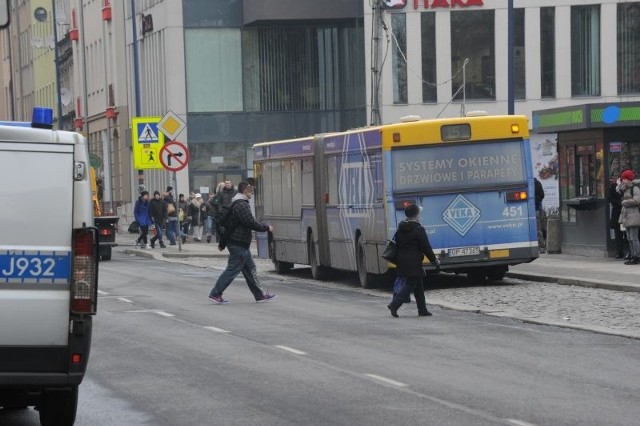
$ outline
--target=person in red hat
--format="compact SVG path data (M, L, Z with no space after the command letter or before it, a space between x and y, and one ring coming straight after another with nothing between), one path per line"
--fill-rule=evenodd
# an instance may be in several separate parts
M640 224L640 180L634 180L635 176L632 170L626 170L621 173L620 177L621 183L620 188L622 192L622 211L620 217L620 223L626 228L627 238L629 242L630 252L628 261L623 262L627 265L640 264L640 242L639 238Z

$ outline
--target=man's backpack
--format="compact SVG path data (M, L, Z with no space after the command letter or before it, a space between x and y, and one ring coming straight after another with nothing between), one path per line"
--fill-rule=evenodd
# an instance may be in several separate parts
M220 249L225 249L228 239L238 225L238 221L234 219L232 212L235 205L242 200L236 200L229 206L220 206L214 217L217 236Z

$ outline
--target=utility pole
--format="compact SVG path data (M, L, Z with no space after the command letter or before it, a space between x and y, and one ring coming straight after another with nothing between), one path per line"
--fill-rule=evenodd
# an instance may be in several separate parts
M381 117L379 101L380 101L380 89L382 68L380 70L380 47L381 29L384 24L383 19L381 0L373 0L372 13L372 29L371 52L371 106L370 125L377 125L381 124Z
M515 71L514 58L514 19L513 0L508 0L508 115L514 115L514 75Z

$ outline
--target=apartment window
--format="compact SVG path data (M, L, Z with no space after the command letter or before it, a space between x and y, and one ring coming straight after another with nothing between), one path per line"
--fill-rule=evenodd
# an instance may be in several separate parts
M243 111L242 93L241 36L240 29L185 29L185 52L188 111L195 112Z
M541 94L542 98L555 98L556 94L555 81L555 7L542 7L540 10L540 22L541 26L540 31L541 61Z
M618 94L640 93L640 3L624 3L617 5L617 54L618 76Z
M525 51L525 8L518 8L514 10L514 91L515 99L526 99L526 74Z
M600 9L599 5L589 5L587 6L571 6L571 64L572 96L600 96Z
M493 10L480 11L474 10L472 11L459 11L451 12L451 40L452 72L455 76L452 85L452 93L456 99L462 100L463 95L462 90L458 91L463 84L463 74L461 70L465 60L469 59L464 77L466 82L464 90L467 99L486 99L495 100L495 16Z
M437 102L436 57L435 12L425 12L421 14L421 34L422 56L422 78L423 82L422 89L422 102Z
M392 36L392 65L393 87L393 98L394 104L408 104L407 66L406 59L406 14L391 14Z

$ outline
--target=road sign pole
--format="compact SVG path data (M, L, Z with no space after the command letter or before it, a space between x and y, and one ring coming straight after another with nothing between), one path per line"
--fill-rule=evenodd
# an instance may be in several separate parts
M174 200L176 204L177 228L178 228L176 237L177 239L178 247L179 251L182 251L182 237L181 239L182 227L180 222L180 218L179 211L180 211L179 198L176 200ZM174 183L176 186L176 193L178 192L177 189L177 172L173 170L173 179Z

